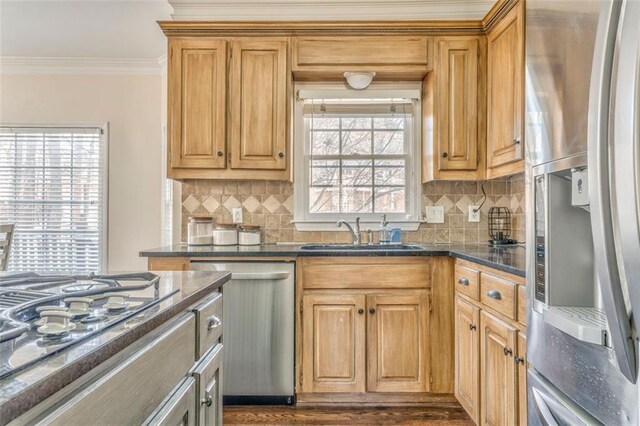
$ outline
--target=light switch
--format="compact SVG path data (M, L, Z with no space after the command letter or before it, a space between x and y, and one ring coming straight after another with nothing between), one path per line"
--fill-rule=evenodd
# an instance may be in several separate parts
M438 205L431 206L426 206L426 219L427 223L444 223L444 206Z

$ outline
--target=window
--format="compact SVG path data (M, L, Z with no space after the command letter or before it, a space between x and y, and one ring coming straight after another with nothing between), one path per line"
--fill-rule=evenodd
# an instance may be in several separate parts
M384 213L392 222L403 222L407 230L418 226L420 203L420 186L416 172L419 168L419 133L416 128L418 124L420 89L368 89L364 91L305 86L298 89L298 100L296 106L296 164L302 165L297 172L294 187L296 207L294 220L298 229L323 229L335 227L335 220L361 217L364 222L379 222Z
M96 272L104 269L106 254L105 216L106 206L106 139L101 128L22 128L0 127L0 223L14 223L16 227L8 270L43 272Z

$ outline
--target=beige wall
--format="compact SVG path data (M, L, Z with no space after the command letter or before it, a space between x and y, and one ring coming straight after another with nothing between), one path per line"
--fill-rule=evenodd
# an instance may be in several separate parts
M92 124L109 123L109 199L108 232L108 269L113 271L120 270L146 270L146 262L138 256L139 250L159 246L161 239L161 146L162 142L161 121L161 99L162 91L160 75L12 75L2 74L0 78L0 122L4 124Z

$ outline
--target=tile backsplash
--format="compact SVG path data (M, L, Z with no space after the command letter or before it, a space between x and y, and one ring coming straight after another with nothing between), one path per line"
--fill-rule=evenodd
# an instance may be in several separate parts
M297 231L293 223L293 184L286 182L253 180L231 181L203 180L188 180L182 182L182 240L186 241L186 224L190 215L212 215L216 221L232 222L231 209L242 206L244 223L262 226L263 242L318 242L333 243L350 242L350 235L346 232L334 231L312 232ZM444 205L445 219L443 224L422 224L417 231L403 232L403 241L416 243L449 242L480 242L488 240L488 211L493 206L509 207L512 213L512 237L523 242L525 237L525 227L524 214L525 204L524 173L509 177L486 181L483 186L488 196L481 210L481 221L477 223L468 223L468 205L480 205L483 198L481 187L482 182L442 181L432 182L422 185L422 213L427 205Z

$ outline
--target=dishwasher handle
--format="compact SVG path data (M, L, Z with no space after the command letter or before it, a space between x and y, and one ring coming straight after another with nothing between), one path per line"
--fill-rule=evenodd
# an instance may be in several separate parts
M290 272L269 272L247 273L242 273L232 272L231 280L282 280L286 279L290 276Z

